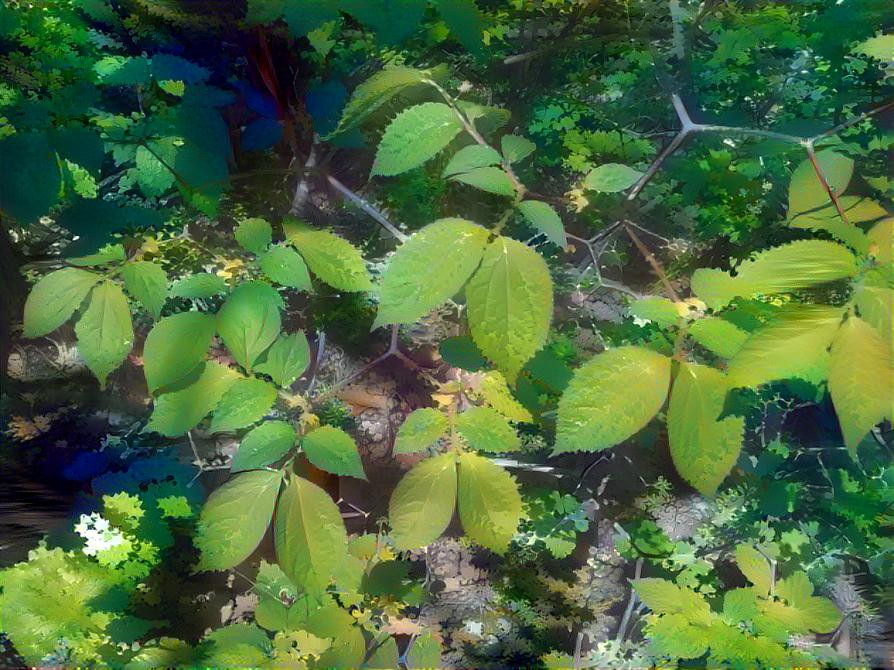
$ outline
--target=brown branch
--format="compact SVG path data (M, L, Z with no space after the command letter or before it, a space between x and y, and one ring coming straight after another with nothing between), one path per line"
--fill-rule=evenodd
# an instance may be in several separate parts
M636 234L626 221L623 226L625 231L637 248L640 253L650 265L655 273L659 278L668 294L671 299L678 303L681 300L669 280L661 264L654 255Z
M834 189L828 182L817 159L817 156L811 141L805 147L809 159L812 165L818 179L831 200L844 224L851 225L837 194Z

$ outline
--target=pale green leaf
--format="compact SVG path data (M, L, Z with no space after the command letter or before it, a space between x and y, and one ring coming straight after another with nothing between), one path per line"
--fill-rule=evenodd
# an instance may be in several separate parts
M518 204L517 208L534 229L546 236L549 241L563 249L567 246L566 235L562 221L555 209L548 204L538 200L526 200Z
M739 295L749 295L748 287L741 287L734 277L727 272L714 268L699 268L693 274L690 281L691 291L708 306L714 309L723 308Z
M270 225L266 220L259 218L249 218L241 221L234 233L237 242L246 250L257 255L262 253L272 242L272 229Z
M632 316L648 321L652 322L661 327L674 327L680 324L681 317L676 304L669 299L658 296L649 296L636 300L630 305L629 311Z
M269 375L278 386L285 388L289 386L304 373L310 361L310 353L308 341L302 330L292 334L281 334L269 349L261 357L254 371Z
M193 299L209 298L227 290L227 284L224 279L216 275L208 273L198 273L175 281L171 286L169 293L170 297L177 297Z
M855 287L853 298L859 312L860 317L872 325L882 337L890 339L892 331L892 314L894 314L894 289L884 285L874 277L872 272L868 272L862 282Z
M260 379L250 377L237 380L224 394L215 408L210 428L210 432L219 432L232 431L254 423L262 418L271 408L276 399L276 389L269 383Z
M127 299L119 286L109 281L104 281L94 288L90 296L85 310L75 326L79 352L89 368L99 380L101 386L105 386L107 376L123 362L133 345L133 325Z
M258 259L259 266L266 276L278 284L300 290L310 291L311 287L311 282L307 267L303 259L291 246L277 245L266 251L262 251Z
M269 526L282 477L281 472L275 471L258 470L237 475L213 492L203 507L200 515L197 534L193 542L202 553L197 570L222 570L234 567L246 560L257 547Z
M499 554L505 553L516 531L522 515L522 503L516 482L505 470L488 459L471 452L464 451L459 454L457 498L459 515L464 530L469 539Z
M608 350L595 356L576 371L559 402L558 411L557 434L554 454L576 451L597 451L611 447L627 439L645 427L665 402L670 381L670 359L643 347L626 346Z
M24 338L35 338L51 332L66 322L80 306L91 290L103 278L99 274L75 268L64 268L44 276L32 289L26 301L24 311Z
M394 444L393 453L398 454L413 453L427 449L432 446L447 432L448 424L447 419L442 412L433 408L424 408L415 410L408 415L398 431Z
M873 426L886 418L891 420L894 386L890 341L885 339L865 321L852 315L841 327L832 344L829 371L829 389L847 447L853 452Z
M584 180L583 185L584 189L600 192L613 193L623 191L632 186L642 177L642 173L624 164L611 163L598 166L589 173Z
M146 431L154 431L169 437L180 436L196 426L218 403L228 388L236 382L240 377L236 371L213 362L203 362L184 379L178 380L177 389L162 394L156 400L152 414L146 427Z
M282 300L274 289L268 285L257 281L251 281L238 286L230 295L217 313L217 330L236 361L249 371L260 355L273 343L280 331L281 318L279 308Z
M159 389L174 383L188 375L204 357L210 344L216 328L215 318L211 315L195 312L185 312L166 317L157 322L149 333L144 344L143 356L144 372L149 390L153 394Z
M395 547L401 550L415 549L430 544L444 532L452 519L456 503L457 489L456 455L452 451L425 460L413 467L399 482L393 492L389 505L389 515Z
M738 544L735 550L735 555L737 566L742 573L753 585L758 594L765 596L769 593L772 585L772 574L771 567L766 558L751 544Z
M487 452L498 453L516 451L521 448L521 442L516 432L503 416L492 408L473 406L456 417L456 429L465 440L475 449Z
M864 54L877 59L885 63L889 63L894 62L894 33L886 33L867 39L860 43L851 50L854 52Z
M447 105L443 103L428 102L410 107L400 112L387 127L379 143L371 175L393 176L417 167L432 158L447 146L462 130L461 122L454 111Z
M522 367L545 343L552 315L553 305L552 281L546 264L539 254L522 243L501 235L486 248L479 268L469 281L466 290L468 319L473 339L483 353L499 367L509 381L513 383Z
M687 618L680 614L669 614L663 616L650 619L646 630L649 642L649 649L652 654L659 656L667 656L674 660L681 659L697 659L707 651L710 639L706 632L703 628L693 625Z
M148 146L137 146L135 153L135 178L143 194L150 197L159 197L175 185L175 175L168 166L173 165L178 150L173 138L164 138L163 140L150 142Z
M748 337L748 333L726 320L718 317L707 317L695 321L688 328L688 334L699 344L715 354L724 358L731 358L741 349Z
M346 240L328 231L310 229L299 222L293 220L283 224L287 240L297 248L312 272L325 282L334 288L346 291L364 291L372 288L372 284L360 252Z
M675 379L669 403L667 422L670 451L677 472L690 484L705 495L713 495L717 488L735 464L741 451L744 427L744 418L732 416L719 420L729 386L724 374L707 366L682 362Z
M334 574L347 555L347 534L338 507L326 491L307 480L293 476L280 497L274 525L275 548L278 561L283 570L295 583L298 587L311 593L318 593L325 589ZM320 635L318 631L311 629L312 633Z
M457 106L465 116L483 137L488 137L497 130L506 124L511 118L511 114L508 110L492 106L482 105L475 102L463 100L458 100Z
M505 171L498 167L481 167L450 177L450 181L460 182L474 187L485 192L508 197L512 197L516 195L515 187L511 179Z
M168 280L167 275L161 267L155 263L147 261L140 261L124 264L121 273L126 290L148 310L155 320L159 319L162 308L168 295L167 284Z
M442 667L441 658L441 643L429 632L427 631L422 634L412 639L410 646L406 653L406 663L409 670L436 670Z
M846 224L841 218L837 208L832 202L820 209L796 214L789 222L790 227L818 231L825 231L865 256L869 250L870 242L864 230L853 224L876 220L887 216L887 211L876 202L861 196L841 196L839 202L848 220Z
M513 396L503 375L499 371L493 370L482 375L479 391L484 402L510 420L518 422L533 422L533 418L530 412Z
M512 134L506 134L501 139L501 151L507 163L517 163L523 160L532 153L536 149L536 145L525 137Z
M363 467L356 443L350 436L341 429L331 426L322 426L304 436L301 441L301 446L309 461L318 468L334 474L353 477L365 480L366 476Z
M630 581L639 599L652 611L659 614L675 614L684 616L688 621L707 625L710 621L710 606L701 595L688 588L682 587L669 580L657 578L643 578Z
M67 258L66 263L79 267L93 267L120 263L126 260L126 252L123 245L117 244L112 245L107 245L95 253L84 256Z
M290 424L283 421L266 421L249 432L244 436L231 462L231 472L261 468L281 459L294 446L297 439L297 434Z
M399 650L394 638L389 635L383 641L378 643L373 653L370 657L364 664L365 668L392 670L399 667Z
M726 622L734 625L742 622L751 620L757 612L757 591L753 588L736 588L726 591L723 598L723 617Z
M413 323L459 291L479 264L488 238L488 230L464 219L446 218L430 224L411 237L398 248L384 271L380 293L380 304L374 327L388 323Z
M829 202L829 196L819 179L812 163L809 158L802 161L795 170L790 181L788 215L790 219L799 213L824 208ZM837 195L841 195L849 184L853 174L854 164L852 159L832 150L826 150L816 153L816 161L828 184Z
M499 153L491 147L486 145L475 144L462 148L453 155L444 169L442 175L444 178L449 177L478 168L496 165L500 163L502 159Z

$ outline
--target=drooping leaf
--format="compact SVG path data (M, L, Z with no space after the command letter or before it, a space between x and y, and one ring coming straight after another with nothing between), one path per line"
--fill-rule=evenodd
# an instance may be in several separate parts
M297 439L297 434L290 424L283 421L266 421L250 431L244 436L232 460L231 472L261 468L281 459L294 446Z
M883 338L890 338L892 331L892 314L894 314L894 288L880 276L881 272L871 270L865 274L863 279L855 288L853 298L858 309L860 317L872 325Z
M210 428L211 432L219 432L232 431L254 423L263 417L269 411L276 399L276 389L269 383L260 379L250 377L239 379L228 388L215 408Z
M612 349L597 355L577 370L559 402L558 411L557 434L554 454L576 451L597 451L611 447L629 438L643 428L660 409L666 398L670 381L670 359L643 347L626 346Z
M796 214L821 208L829 204L829 197L818 177L815 169L810 159L804 159L793 172L789 187L789 200L788 215L790 219ZM853 174L854 163L852 159L832 150L825 150L816 153L816 161L827 182L837 195L841 195L847 187Z
M533 228L546 236L549 241L563 249L568 245L563 224L558 214L549 204L535 200L525 200L518 205L518 209Z
M484 22L481 14L474 0L436 0L436 5L439 13L448 27L451 33L464 48L473 53L479 53L483 46L483 36Z
M102 279L101 275L75 268L63 268L47 275L38 281L29 294L24 307L24 322L23 335L27 338L36 338L51 332L66 322L80 306L95 285Z
M516 192L512 180L504 170L498 167L480 167L450 177L450 181L461 182L486 192L509 197L515 196Z
M501 414L489 407L473 406L456 417L456 429L465 440L475 449L487 452L498 453L516 451L521 448L521 442L516 432Z
M66 262L71 265L78 267L94 267L120 263L126 259L126 253L123 245L117 244L112 244L104 247L95 253L79 257L66 258Z
M239 474L214 491L205 504L200 515L198 532L194 541L201 554L198 570L224 570L238 565L251 555L262 539L270 523L282 477L281 471L258 470Z
M258 261L260 268L268 278L281 285L301 290L309 291L311 287L311 281L306 264L299 254L290 246L276 245L266 251L261 252Z
M170 297L175 297L195 299L209 298L227 290L227 284L224 279L216 275L208 273L198 273L180 279L172 283L169 293Z
M158 320L168 294L167 275L163 269L155 263L147 261L139 261L123 265L121 272L126 290L148 310L155 320Z
M87 307L75 326L79 352L84 359L88 367L97 377L101 386L105 386L107 376L121 364L133 346L133 326L128 302L120 287L110 281L104 281L94 288L88 300Z
M302 478L293 476L281 495L274 523L276 556L282 569L298 587L312 594L321 593L347 555L347 533L337 506L327 492L309 481Z
M665 298L658 296L648 296L635 301L630 305L629 310L630 314L635 317L652 322L662 327L674 327L679 325L681 318L680 313L675 303Z
M688 333L696 342L721 357L728 358L735 356L748 338L748 333L726 320L718 317L707 317L694 322L689 326Z
M455 509L457 490L456 455L449 452L426 459L418 464L403 477L394 490L389 505L389 516L394 544L400 550L415 549L429 544L439 537L449 525Z
M160 395L156 400L152 414L146 427L146 431L154 431L169 437L180 436L196 426L209 413L213 410L228 388L241 377L236 371L213 362L203 362L184 379L179 380L175 389Z
M829 389L847 447L854 453L862 440L872 427L886 418L891 420L894 403L894 369L892 365L890 340L886 341L874 328L860 318L851 316L841 327L832 344L829 371Z
M486 248L479 268L469 281L466 290L468 317L472 337L482 352L502 370L512 383L523 366L545 342L552 316L553 302L552 283L548 269L542 257L529 247L513 239L500 236Z
M457 500L460 519L466 534L471 540L501 555L506 551L521 519L522 503L516 482L505 470L488 459L471 452L463 451L459 455Z
M517 163L523 160L532 153L536 149L536 145L526 138L516 135L508 134L501 137L501 148L502 154L507 163Z
M500 372L494 370L486 373L482 376L480 388L481 395L486 404L496 410L511 421L522 422L532 422L533 418L531 414L512 394L504 377Z
M410 107L401 112L387 127L379 143L371 175L393 176L417 167L432 158L448 145L462 131L462 126L455 112L447 104L430 102Z
M215 331L216 324L213 316L197 312L184 312L166 317L157 322L149 333L145 341L143 354L144 372L149 390L153 394L161 388L172 384L187 376L205 356Z
M443 413L433 408L423 408L415 410L408 415L398 431L394 444L393 453L398 454L412 453L424 450L432 446L447 432L448 426L447 419Z
M301 445L309 461L318 468L337 475L343 475L365 480L366 477L356 443L350 436L341 429L331 426L322 426L304 436L301 441Z
M759 594L764 596L769 593L772 583L772 574L770 566L766 558L756 549L752 545L743 543L737 546L735 550L736 563L742 573L751 583Z
M380 292L380 304L374 327L389 323L413 323L459 291L479 264L488 236L488 230L476 224L462 219L447 218L430 224L414 235L398 248L384 272Z
M257 255L261 254L272 242L272 229L270 225L266 220L259 218L248 218L241 221L234 232L234 235L238 243L246 250Z
M624 164L610 163L598 166L588 173L583 183L585 189L601 192L612 193L623 191L632 186L642 177L642 173Z
M290 334L281 334L266 353L262 355L255 367L256 372L270 375L273 380L278 386L285 388L289 386L304 373L310 361L310 352L307 338L303 331Z
M477 144L473 144L457 151L451 158L442 172L442 176L446 178L478 168L491 166L499 164L502 159L501 155L494 149L490 146Z
M321 279L334 288L346 291L364 291L372 288L372 284L362 257L359 251L347 241L330 232L311 229L294 220L283 224L287 240L296 247L312 271Z
M241 366L250 370L259 357L273 342L279 334L281 322L280 312L281 298L273 288L261 282L251 281L238 286L230 295L217 313L217 329L232 355Z
M680 366L673 385L667 416L668 435L671 455L677 472L694 487L705 495L712 495L737 461L742 447L744 418L731 416L718 420L723 408L729 383L724 374L707 366L683 362Z
M439 348L440 356L450 365L471 372L479 371L487 366L487 362L474 342L469 336L464 335L447 338L441 341Z

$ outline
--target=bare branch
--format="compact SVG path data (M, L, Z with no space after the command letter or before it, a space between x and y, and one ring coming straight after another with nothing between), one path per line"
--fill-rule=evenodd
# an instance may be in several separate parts
M408 237L391 223L384 214L365 199L350 189L337 179L331 175L327 175L327 181L341 194L356 205L375 220L393 236L401 242L407 241Z

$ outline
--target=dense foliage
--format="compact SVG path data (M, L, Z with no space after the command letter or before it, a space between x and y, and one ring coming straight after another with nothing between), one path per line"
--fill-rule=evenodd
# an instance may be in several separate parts
M892 334L894 191L888 166L892 144L894 41L889 7L881 0L746 2L531 0L255 0L240 3L173 0L10 0L0 10L0 245L10 313L3 317L5 463L20 476L56 482L55 466L78 496L73 519L0 574L0 622L10 657L33 666L211 667L646 667L657 665L776 667L889 663L894 600L894 510ZM489 569L491 598L461 625L426 625L440 588L432 574L432 547L454 536ZM373 458L353 419L366 408L355 387L371 374L414 389L392 434L387 468ZM94 376L31 375L27 350L46 337ZM183 623L225 587L224 575L251 596L239 615ZM341 374L326 373L326 358L333 351L363 362ZM214 463L196 445L230 441L236 448ZM597 595L614 584L623 597Z

